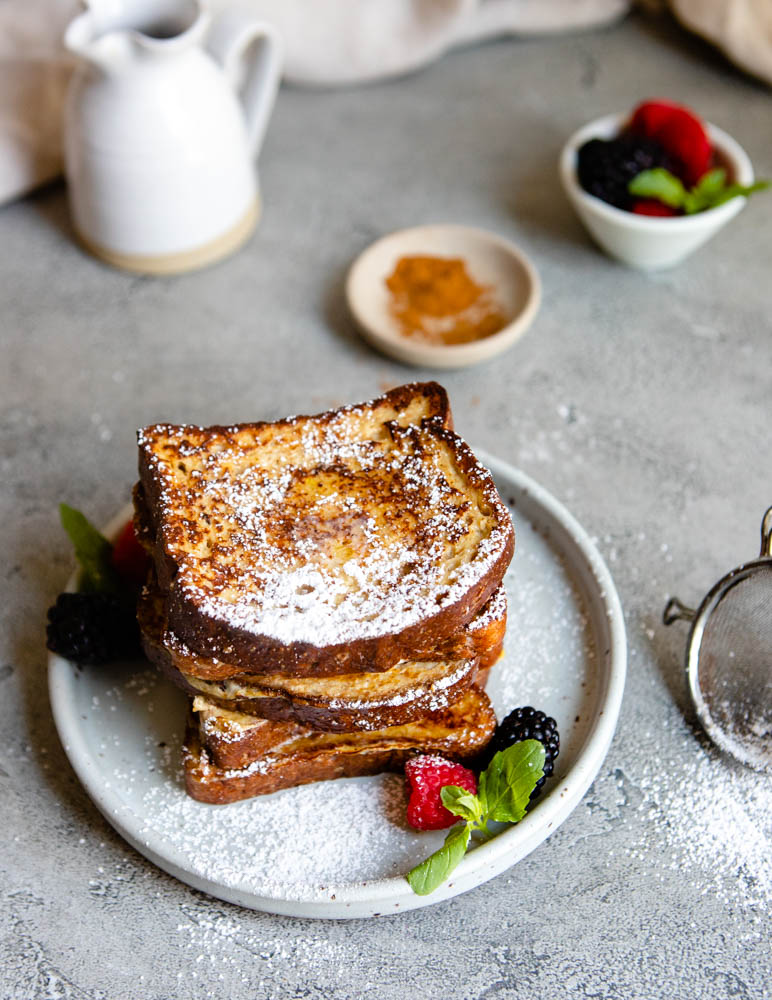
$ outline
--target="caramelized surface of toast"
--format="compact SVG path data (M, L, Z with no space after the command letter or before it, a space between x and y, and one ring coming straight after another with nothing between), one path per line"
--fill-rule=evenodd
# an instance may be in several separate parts
M208 725L192 716L188 729L183 753L186 787L189 795L204 802L223 804L301 784L338 777L371 774L386 770L399 770L410 756L422 752L436 752L452 759L467 760L477 755L490 740L496 725L496 718L487 696L474 686L452 704L407 725L384 728L377 732L346 734L320 733L297 727L288 727L286 732L261 733L250 725L230 732L228 719L219 724L211 716Z
M240 666L242 672L270 662L275 673L353 672L385 668L421 649L429 649L471 620L498 586L513 553L514 537L511 521L490 476L451 429L447 396L434 382L401 387L373 401L311 417L295 417L274 423L205 428L156 424L139 433L141 498L161 587L167 595L168 628L195 654Z

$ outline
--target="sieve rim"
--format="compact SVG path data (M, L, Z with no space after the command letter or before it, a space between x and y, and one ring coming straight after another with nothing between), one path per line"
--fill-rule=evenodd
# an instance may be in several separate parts
M732 738L714 719L700 687L700 653L704 631L710 616L729 590L761 571L772 570L772 556L761 556L732 570L721 578L708 592L694 614L687 642L685 663L688 685L694 707L702 727L713 742L721 749L752 769L760 771L772 771L772 762L770 755L751 751L744 742Z

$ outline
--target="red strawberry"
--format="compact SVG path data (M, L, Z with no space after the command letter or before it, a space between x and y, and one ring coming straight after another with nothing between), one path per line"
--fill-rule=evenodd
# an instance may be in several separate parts
M119 575L128 582L139 586L145 582L150 562L149 557L136 538L133 522L131 520L126 523L113 547L112 558L112 564Z
M405 770L408 791L410 796L407 807L407 819L411 826L423 830L448 828L460 819L447 810L442 804L440 793L442 786L455 785L475 794L478 789L474 773L460 764L449 761L439 755L422 755L413 758L406 763Z
M656 138L681 166L681 178L687 186L694 186L710 166L712 155L712 146L701 123L686 111L676 111L658 130Z
M677 210L655 199L639 199L634 202L631 208L632 213L641 215L661 217L673 217L679 214Z
M677 163L679 175L687 186L693 186L709 168L713 152L711 144L701 121L686 107L666 101L648 101L642 103L634 110L629 125L629 131L658 142Z
M628 127L631 132L651 139L664 123L679 106L671 102L661 101L646 101L635 107Z

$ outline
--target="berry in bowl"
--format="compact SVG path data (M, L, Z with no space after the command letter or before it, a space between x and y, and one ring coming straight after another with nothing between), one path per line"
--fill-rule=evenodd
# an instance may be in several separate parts
M751 161L738 143L718 127L701 121L690 109L666 101L646 101L627 115L610 115L587 124L570 138L561 152L560 173L564 189L590 234L609 255L639 269L659 269L677 264L713 236L742 209L749 194L768 186L766 182L755 182Z

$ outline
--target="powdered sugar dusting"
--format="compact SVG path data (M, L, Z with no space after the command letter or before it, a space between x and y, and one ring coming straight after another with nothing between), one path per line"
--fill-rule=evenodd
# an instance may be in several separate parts
M638 751L634 766L613 771L614 782L599 783L593 795L593 809L601 815L618 816L620 808L631 811L631 834L624 854L634 861L648 859L652 854L668 859L669 866L706 896L719 900L728 908L741 910L757 924L759 933L769 936L769 912L772 905L772 785L768 776L741 766L709 744L706 738L691 728L674 707L658 729L637 731L635 737ZM667 730L667 751L663 753L663 729ZM614 866L616 859L611 855L607 863Z
M487 628L491 623L504 617L507 613L508 605L507 592L506 587L502 584L495 591L481 612L468 624L467 629L470 634L474 634L477 631Z
M529 704L556 718L561 736L561 751L555 774L563 774L583 743L597 711L598 692L595 681L598 668L598 656L592 629L581 594L566 567L550 548L550 543L519 518L517 554L504 580L509 603L504 666L491 672L487 689L500 719L515 707Z
M178 568L172 588L184 602L227 632L233 629L290 644L297 642L325 646L400 632L458 603L502 561L511 542L511 523L488 474L459 440L436 424L365 428L371 436L359 441L352 432L350 409L325 422L306 419L274 431L280 440L255 449L251 430L234 428L226 431L185 428L155 428L159 440L154 447L148 430L139 442L158 488L159 529L166 552ZM467 475L459 456L472 464Z

